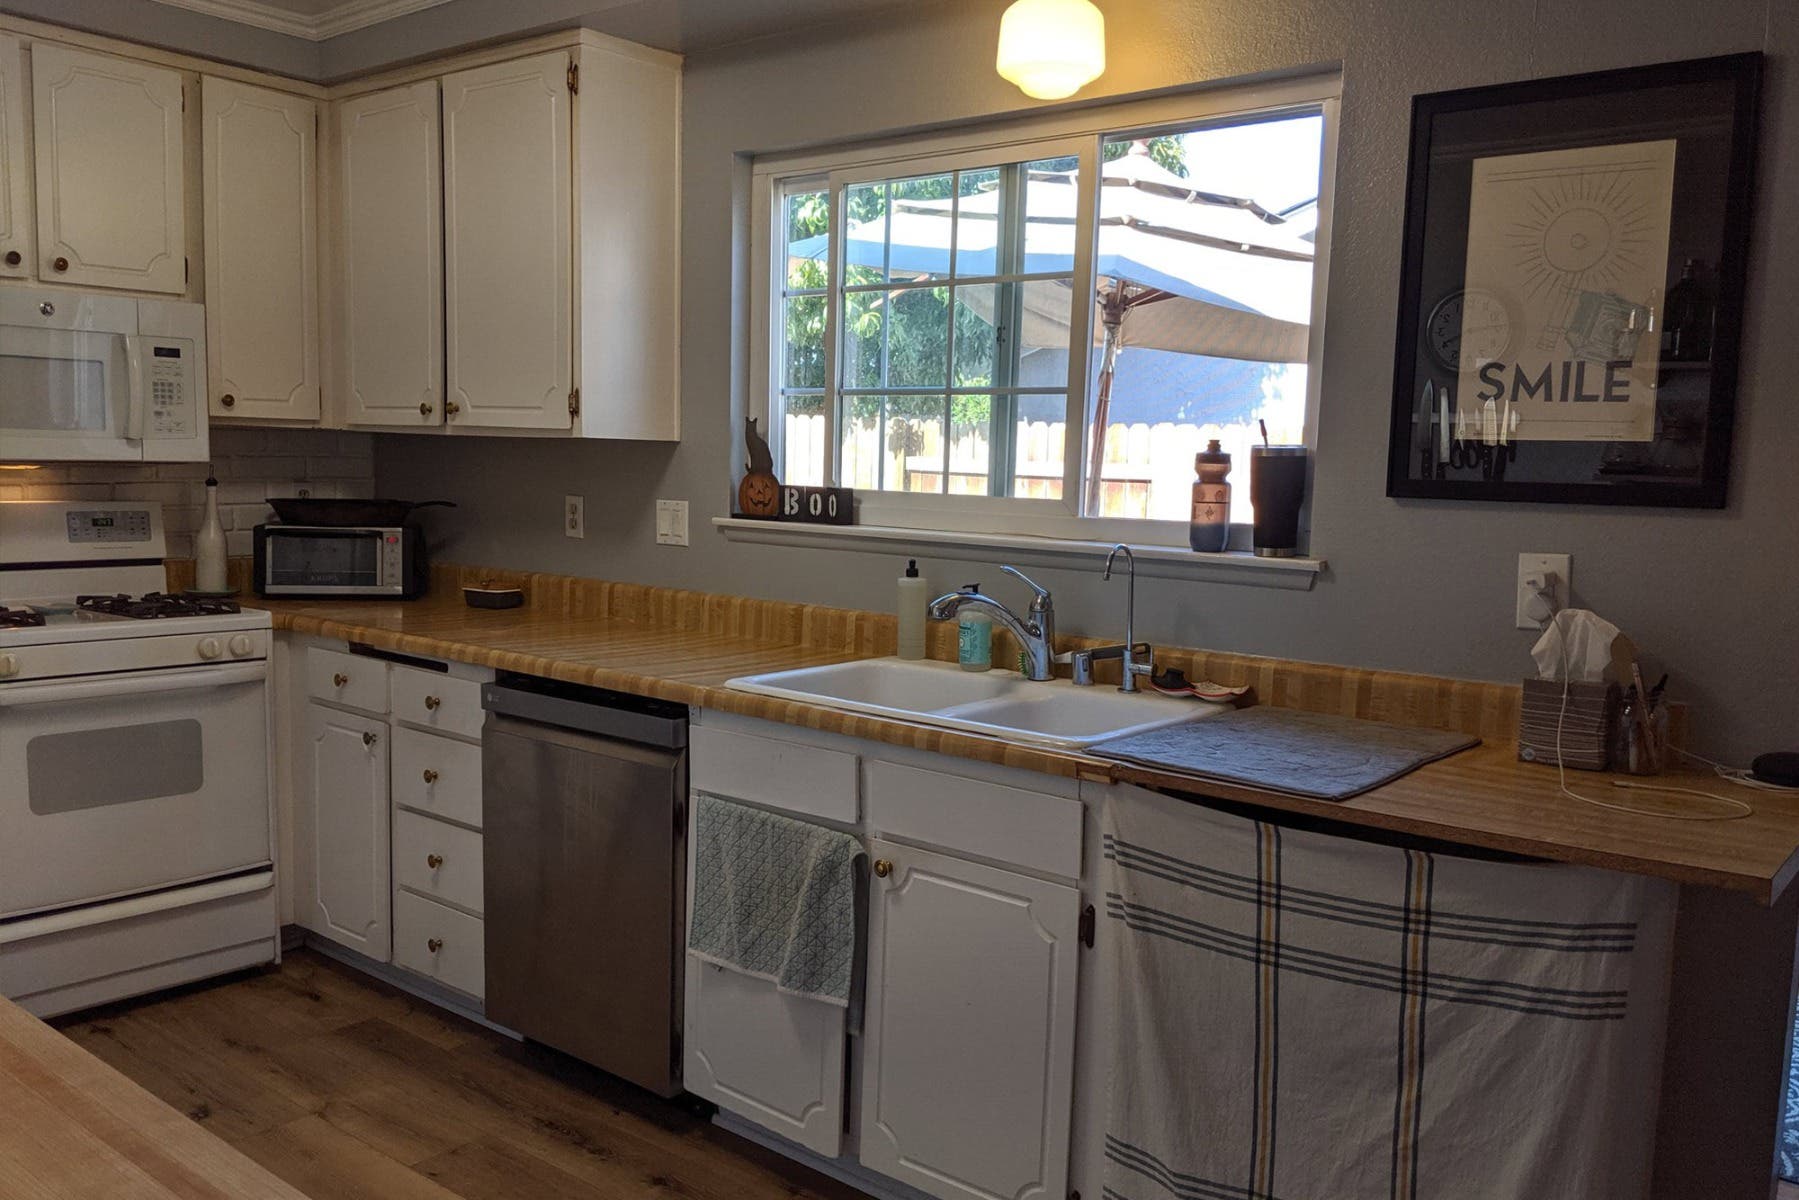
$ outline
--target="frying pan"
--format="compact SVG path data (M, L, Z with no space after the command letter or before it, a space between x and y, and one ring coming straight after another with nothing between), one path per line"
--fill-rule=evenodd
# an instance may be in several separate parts
M358 499L271 497L266 499L282 523L291 525L392 527L402 525L415 509L427 507L455 507L454 502L443 500L416 502L392 499Z

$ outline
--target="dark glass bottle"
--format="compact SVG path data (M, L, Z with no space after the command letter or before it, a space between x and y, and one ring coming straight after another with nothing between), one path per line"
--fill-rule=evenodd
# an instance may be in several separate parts
M1662 332L1662 358L1671 361L1704 361L1709 358L1711 326L1711 306L1698 277L1700 262L1692 257L1685 261L1680 279L1667 290L1664 306Z

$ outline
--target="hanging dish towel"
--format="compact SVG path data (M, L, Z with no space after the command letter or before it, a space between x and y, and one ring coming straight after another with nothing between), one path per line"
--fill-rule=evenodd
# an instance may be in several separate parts
M1639 1200L1646 1194L1665 1013L1674 888L1662 881L1573 867L1484 861L1379 845L1249 820L1133 788L1117 787L1105 803L1103 840L1113 1022L1104 1194L1113 1200Z
M754 808L701 795L696 814L696 875L688 947L698 958L775 983L780 991L848 1007L854 966L857 888L854 863L863 852L860 841L850 835Z

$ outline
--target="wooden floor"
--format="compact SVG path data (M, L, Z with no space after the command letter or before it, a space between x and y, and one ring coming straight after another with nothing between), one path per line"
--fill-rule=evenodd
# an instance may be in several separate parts
M94 1011L56 1022L65 1034L271 1171L318 1200L520 1200L682 1198L697 1200L847 1200L860 1194L705 1123L683 1110L549 1051L519 1044L449 1015L308 950L292 953L281 967Z

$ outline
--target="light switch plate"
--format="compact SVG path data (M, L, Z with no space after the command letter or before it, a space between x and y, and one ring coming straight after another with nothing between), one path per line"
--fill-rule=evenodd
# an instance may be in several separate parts
M566 495L564 502L564 532L567 537L577 539L585 539L585 498L578 495Z
M689 546L688 523L688 502L684 500L669 500L659 499L656 503L656 543L660 545Z
M1519 555L1515 588L1516 628L1541 632L1546 626L1548 621L1538 621L1529 616L1528 607L1535 594L1525 581L1534 575L1541 575L1550 581L1549 597L1553 612L1568 607L1571 601L1571 554L1523 553Z

